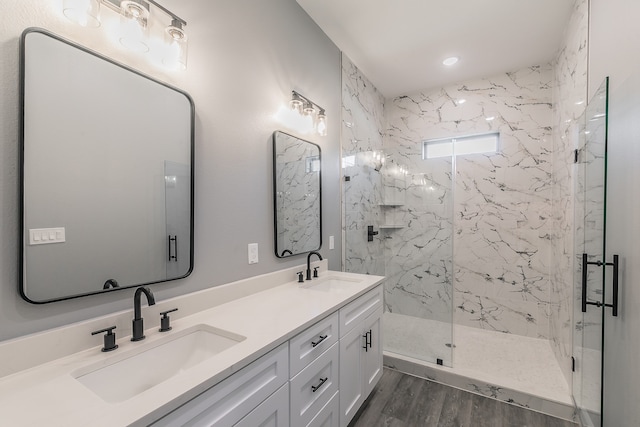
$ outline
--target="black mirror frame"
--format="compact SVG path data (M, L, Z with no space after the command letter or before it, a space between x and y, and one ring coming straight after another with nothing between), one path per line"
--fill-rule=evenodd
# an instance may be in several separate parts
M272 164L273 190L273 203L274 235L274 252L277 258L286 258L307 253L310 251L319 251L322 246L322 151L319 145L303 139L289 133L277 130L272 133L272 146L273 160ZM318 180L319 202L319 209L320 213L319 218L319 242L318 247L310 249L309 251L294 253L287 249L283 249L281 253L278 252L278 228L277 189L276 162L277 161L276 144L276 135L280 133L307 143L317 147L321 167L320 168ZM285 254L285 252L289 252L289 254Z
M194 228L195 184L195 105L191 96L186 92L156 79L94 51L42 28L30 27L24 30L20 38L19 63L20 92L19 109L19 127L20 131L19 140L19 225L18 245L19 249L18 264L18 292L25 301L38 305L61 301L99 294L108 293L141 286L168 282L186 278L192 273L194 266L194 246L195 232ZM191 164L190 189L190 264L187 272L182 276L164 280L141 283L115 287L46 300L32 300L26 295L24 279L25 245L24 214L25 190L24 186L25 144L25 64L26 38L29 33L40 33L66 44L123 69L181 94L186 97L190 105L190 160Z

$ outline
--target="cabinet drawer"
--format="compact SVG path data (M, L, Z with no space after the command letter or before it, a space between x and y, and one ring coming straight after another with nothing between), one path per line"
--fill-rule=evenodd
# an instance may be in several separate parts
M290 353L289 357L290 363L290 377L294 376L315 359L338 341L338 314L337 312L310 327L295 337L290 342Z
M297 375L290 382L290 410L291 416L290 421L292 426L306 426L320 411L333 396L338 389L339 377L339 345L336 343Z
M340 337L344 336L367 317L376 311L378 308L383 307L383 289L382 285L380 285L358 298L339 310L340 330Z
M340 414L339 407L339 392L336 392L331 399L312 420L306 427L339 427Z
M208 426L225 427L232 426L240 420L286 382L288 378L288 345L286 343L270 352L175 410L153 424L154 427L163 426L188 426L192 427Z
M287 383L268 398L250 413L233 427L289 427L289 384Z

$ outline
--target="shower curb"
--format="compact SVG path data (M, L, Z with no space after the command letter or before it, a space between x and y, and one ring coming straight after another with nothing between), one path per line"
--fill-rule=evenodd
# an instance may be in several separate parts
M559 418L574 422L578 419L575 406L512 389L467 377L454 372L452 368L444 367L386 351L384 351L383 362L384 366L388 368L474 393Z

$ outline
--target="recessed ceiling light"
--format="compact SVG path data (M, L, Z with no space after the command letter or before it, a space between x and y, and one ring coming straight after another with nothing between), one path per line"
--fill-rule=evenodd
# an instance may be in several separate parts
M466 99L459 99L455 102L459 105L464 104L466 101Z
M495 118L495 116L488 116L490 117L486 117L485 120L488 121L493 121Z
M442 61L443 65L447 66L451 66L455 64L459 61L459 58L457 57L449 57Z

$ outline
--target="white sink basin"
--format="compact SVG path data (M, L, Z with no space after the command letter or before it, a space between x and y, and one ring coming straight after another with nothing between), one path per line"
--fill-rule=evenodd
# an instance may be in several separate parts
M81 369L72 374L77 380L107 402L114 403L125 401L200 363L246 339L246 337L206 325L199 325L179 332L140 350L133 350Z
M302 287L313 291L330 292L338 292L346 290L355 283L363 282L361 279L332 274L328 276L323 277L306 282Z

